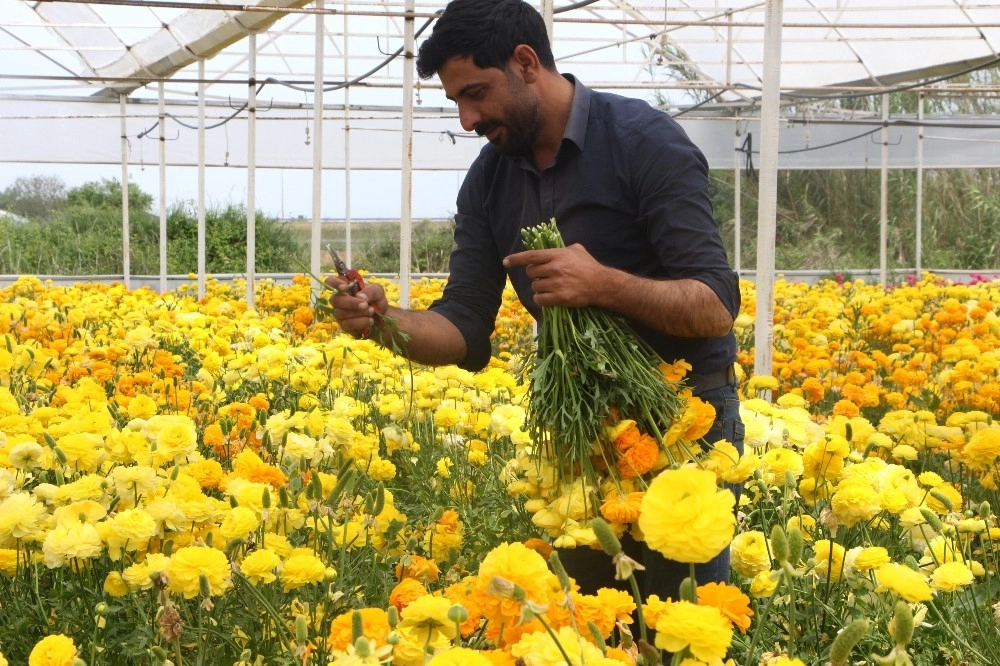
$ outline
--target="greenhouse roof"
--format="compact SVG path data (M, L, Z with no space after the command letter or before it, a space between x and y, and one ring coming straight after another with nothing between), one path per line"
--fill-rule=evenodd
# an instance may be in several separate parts
M220 100L246 96L251 60L245 36L258 33L254 62L257 82L282 84L283 93L269 90L265 96L302 102L313 84L316 14L324 13L324 81L331 90L344 80L362 78L352 88L352 104L398 104L403 59L390 57L403 46L404 6L402 0L326 0L323 10L309 0L249 0L245 3L218 0L101 0L97 2L0 0L0 95L97 95L139 91L149 84L169 78L169 96L193 98L197 90L197 62L204 58L210 96ZM765 2L728 3L720 0L593 0L554 7L553 45L561 70L573 72L593 87L608 89L651 89L693 91L686 99L752 103L758 96L763 74ZM1000 50L1000 4L986 0L784 0L781 81L783 91L869 89L942 77L997 61ZM428 29L444 2L418 0L415 4L416 27ZM432 80L421 87L425 103L447 105Z

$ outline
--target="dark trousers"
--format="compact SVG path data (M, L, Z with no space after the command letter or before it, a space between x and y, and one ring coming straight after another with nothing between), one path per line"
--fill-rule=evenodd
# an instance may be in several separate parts
M679 598L679 588L683 580L690 575L690 564L669 560L658 552L625 535L621 542L626 553L645 567L645 571L637 571L636 576L643 599L639 603L655 593L661 600ZM579 584L581 593L594 594L601 586L631 591L630 581L616 581L614 566L610 557L604 552L588 548L559 549L559 557L569 575ZM704 441L709 445L723 438L734 444L739 451L743 451L744 427L739 412L739 401L734 384L702 392L698 397L714 406L716 410L716 418ZM728 547L711 561L695 565L695 578L698 585L710 582L728 582L730 574L730 554ZM743 486L729 486L738 499Z

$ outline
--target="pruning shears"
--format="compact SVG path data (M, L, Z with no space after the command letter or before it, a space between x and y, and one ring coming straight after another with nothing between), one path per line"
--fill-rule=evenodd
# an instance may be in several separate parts
M338 275L342 278L348 281L346 289L349 294L353 296L366 287L365 283L361 275L357 269L349 268L337 252L329 243L326 248L334 263L334 267Z

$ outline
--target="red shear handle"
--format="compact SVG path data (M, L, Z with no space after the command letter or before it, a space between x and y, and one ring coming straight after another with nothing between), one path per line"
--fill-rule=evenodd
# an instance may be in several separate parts
M348 291L352 296L357 294L357 293L365 288L365 283L361 275L358 270L351 268L343 276L348 282Z

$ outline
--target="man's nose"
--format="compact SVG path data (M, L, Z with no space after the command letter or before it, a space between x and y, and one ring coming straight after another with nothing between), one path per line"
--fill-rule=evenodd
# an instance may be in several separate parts
M468 105L460 105L459 110L460 124L466 132L470 132L474 131L476 126L481 122L481 115L475 110Z

